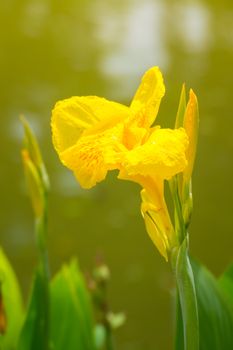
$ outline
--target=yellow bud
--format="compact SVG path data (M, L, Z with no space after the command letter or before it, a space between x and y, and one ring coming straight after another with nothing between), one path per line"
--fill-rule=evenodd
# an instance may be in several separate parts
M186 151L186 157L188 162L187 166L183 172L184 185L188 183L190 180L192 175L195 158L197 145L198 133L199 122L198 103L197 98L192 89L191 88L189 95L189 100L186 108L183 125L186 132L188 136L189 142L189 144Z
M25 171L25 175L29 191L32 204L36 218L40 218L43 214L44 206L44 198L43 185L41 181L41 178L36 167L32 161L29 154L28 150L24 149L22 151L22 158L24 166Z
M149 195L146 189L143 189L141 192L142 201L141 208L141 212L144 219L146 228L149 235L151 239L161 254L167 262L169 253L177 244L177 239L170 218L163 195L158 190L158 195L156 195L157 198L154 197L155 191L153 194L153 198Z
M192 189L192 175L195 158L197 145L198 134L199 122L198 103L197 98L192 89L191 89L189 93L189 100L186 109L184 117L183 125L186 132L188 136L189 142L186 152L186 157L188 164L182 173L181 184L179 191L180 195L181 195L182 211L183 218L186 230L190 222L193 208Z
M22 116L21 115L20 119L23 125L24 129L24 133L25 137L24 142L25 140L25 147L28 151L30 157L33 163L39 168L40 168L42 161L42 159L38 144L36 139L26 119Z
M25 149L27 149L28 154L31 160L31 161L38 170L39 174L40 175L43 182L43 184L44 188L47 192L49 188L49 181L48 177L43 161L39 147L38 143L35 136L32 131L26 119L22 116L20 118L24 128L24 135Z

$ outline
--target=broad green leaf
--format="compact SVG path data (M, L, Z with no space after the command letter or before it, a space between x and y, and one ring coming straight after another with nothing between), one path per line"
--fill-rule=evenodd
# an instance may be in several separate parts
M221 289L225 293L229 303L233 305L233 263L220 278L218 282L219 285Z
M21 334L20 335L19 342L17 350L49 350L49 297L48 282L43 270L40 265L35 274L32 290L27 312Z
M13 270L8 260L0 247L0 280L2 292L2 299L4 310L4 316L5 321L6 331L4 335L0 335L0 350L11 350L15 349L19 334L22 323L23 317L22 300L18 283L17 279Z
M200 350L228 350L233 349L233 308L226 295L225 292L216 279L204 266L196 262L192 261L192 266L194 277L197 297L199 320L200 344ZM182 334L180 331L180 327L182 327L182 321L179 316L177 334L178 337L176 345L176 350L182 350L183 348L178 346L182 344Z
M78 268L77 264L74 260L70 265L65 265L57 274L52 281L51 286L51 341L54 349L59 350L72 350L76 349L85 350L91 350L95 349L94 344L94 329L90 299L81 273Z

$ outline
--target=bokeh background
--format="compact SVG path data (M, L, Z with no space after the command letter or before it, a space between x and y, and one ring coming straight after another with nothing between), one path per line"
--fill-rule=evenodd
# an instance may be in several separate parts
M201 121L198 153L194 176L194 213L190 232L192 253L218 275L232 259L233 233L232 225L233 209L233 193L232 189L233 173L233 88L233 1L205 0L201 1L173 0L0 0L0 75L1 79L0 108L0 157L1 161L0 182L1 193L0 214L1 243L14 265L26 298L36 259L36 252L34 242L32 213L25 186L20 156L22 129L18 118L21 113L27 117L39 139L51 180L49 239L50 259L53 272L73 255L77 255L84 271L92 268L96 254L102 254L110 267L112 275L109 291L109 297L113 310L127 312L127 324L116 333L118 348L122 350L138 350L171 349L173 332L172 303L173 282L169 266L157 252L146 233L139 209L140 204L139 189L136 184L117 181L115 172L106 181L90 191L81 190L71 173L60 164L51 144L50 123L51 110L56 101L74 95L98 95L124 103L129 104L144 71L154 65L159 65L163 72L167 90L159 112L158 123L164 126L173 126L182 82L194 89L199 99Z

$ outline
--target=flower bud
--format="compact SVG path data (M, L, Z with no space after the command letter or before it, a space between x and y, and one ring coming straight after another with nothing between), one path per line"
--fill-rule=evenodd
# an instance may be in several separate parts
M32 161L29 154L28 150L24 149L22 151L22 158L24 166L25 174L26 179L29 191L32 204L36 218L38 218L42 216L44 208L44 201L43 186L37 169L35 165Z

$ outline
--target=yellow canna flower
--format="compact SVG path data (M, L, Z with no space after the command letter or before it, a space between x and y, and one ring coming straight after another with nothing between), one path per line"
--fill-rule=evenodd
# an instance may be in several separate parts
M153 241L163 256L168 259L167 251L175 244L174 233L164 198L163 189L163 183L165 179L169 179L176 174L184 170L187 164L186 157L186 151L188 144L188 138L184 128L174 129L162 129L158 126L152 126L156 118L165 89L162 75L158 67L153 67L146 72L138 89L129 107L96 96L74 97L57 102L52 112L52 122L51 120L53 143L62 163L73 171L78 181L83 188L90 188L94 186L105 178L109 170L119 169L119 178L138 182L142 187L142 211L148 232Z

